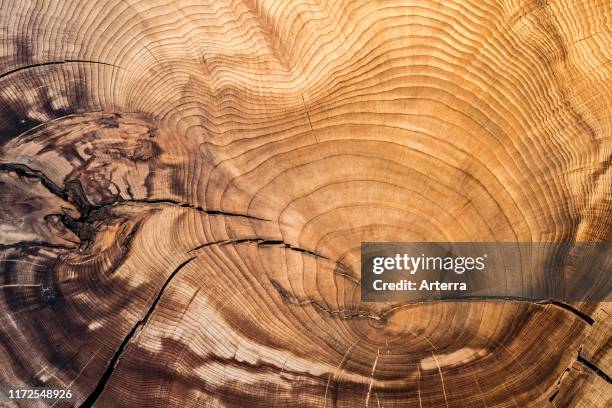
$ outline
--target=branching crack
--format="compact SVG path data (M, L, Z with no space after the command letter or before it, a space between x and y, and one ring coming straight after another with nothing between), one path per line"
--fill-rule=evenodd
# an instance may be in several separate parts
M572 361L570 367L566 368L557 381L557 389L553 392L549 398L549 402L553 402L560 392L560 385L562 381L564 376L571 370L571 366L575 361L580 363L592 371L596 375L601 378L609 384L612 384L612 380L610 376L595 364L585 358L581 354L583 345L578 350L576 360Z
M75 206L80 215L77 219L66 214L59 214L61 220L67 228L80 238L82 245L87 246L94 234L94 230L91 224L93 220L100 219L99 212L105 209L119 205L142 204L165 204L188 208L214 216L226 216L239 217L262 221L271 221L266 219L246 214L205 208L191 204L169 199L142 199L120 200L101 205L94 205L88 199L79 180L69 180L63 188L58 185L41 172L23 164L9 163L0 163L0 172L13 172L22 177L38 180L50 193Z
M145 326L160 300L165 289L166 289L170 282L178 273L182 269L198 256L194 256L181 263L166 279L144 317L139 320L132 328L124 338L122 342L110 361L109 364L104 372L97 385L91 393L81 405L81 408L93 406L104 390L121 356L136 333Z
M74 205L80 214L80 218L76 219L66 214L61 214L60 217L65 226L78 236L83 244L87 244L91 238L93 231L92 227L88 223L90 215L95 208L88 200L79 181L75 180L68 181L63 189L40 171L31 168L25 164L0 163L0 172L14 172L18 175L24 177L37 180L50 192L61 199Z

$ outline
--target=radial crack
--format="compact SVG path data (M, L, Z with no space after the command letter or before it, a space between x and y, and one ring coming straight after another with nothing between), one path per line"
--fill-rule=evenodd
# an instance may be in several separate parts
M369 403L371 393L373 385L374 379L374 375L377 363L380 356L380 346L377 350L377 353L374 361L373 364L368 387L367 395L365 401L365 407L367 408Z
M314 137L316 142L319 142L318 138L314 129L312 125L312 123L309 112L306 105L305 100L303 95L301 95L301 97L304 109L306 114L310 129Z
M327 406L327 397L330 384L334 377L338 372L341 368L348 356L353 347L361 341L362 340L356 340L352 345L348 347L342 358L340 362L333 372L330 373L326 386L324 396L324 408L328 407Z
M164 291L171 281L177 274L177 273L198 256L195 256L188 259L179 265L166 279L144 317L139 320L132 328L124 338L122 342L110 361L105 371L99 381L97 385L85 401L81 404L81 408L93 406L102 393L112 374L121 356L137 331L143 328L159 302Z
M612 380L610 376L601 369L595 364L581 356L580 352L579 351L578 356L576 361L579 362L591 370L598 376L604 380L609 384L612 384Z

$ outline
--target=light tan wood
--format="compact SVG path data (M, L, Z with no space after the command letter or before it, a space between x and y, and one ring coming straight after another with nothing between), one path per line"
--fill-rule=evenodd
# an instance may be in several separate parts
M359 245L363 241L609 242L612 238L612 64L612 4L607 0L517 1L513 0L423 1L321 0L15 1L0 4L0 222L0 385L72 388L77 398L54 406L231 407L526 407L605 407L611 404L610 305L509 302L366 304L359 301Z

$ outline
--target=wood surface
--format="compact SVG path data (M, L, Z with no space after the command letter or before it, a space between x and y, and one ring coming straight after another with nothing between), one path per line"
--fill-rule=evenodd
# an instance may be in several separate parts
M362 241L608 242L612 240L612 7L610 0L109 0L3 0L0 11L0 386L71 388L77 395L72 401L0 401L1 406L204 407L612 407L611 306L605 303L512 302L360 303L359 247Z

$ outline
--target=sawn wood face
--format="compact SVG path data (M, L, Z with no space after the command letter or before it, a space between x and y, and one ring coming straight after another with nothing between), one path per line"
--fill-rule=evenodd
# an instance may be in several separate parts
M192 407L608 407L612 404L609 303L516 302L360 303L360 243L365 241L608 242L612 240L612 31L612 4L608 1L388 0L42 1L0 1L0 387L71 388L75 398L65 401L0 399L1 406Z

